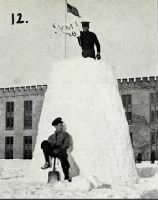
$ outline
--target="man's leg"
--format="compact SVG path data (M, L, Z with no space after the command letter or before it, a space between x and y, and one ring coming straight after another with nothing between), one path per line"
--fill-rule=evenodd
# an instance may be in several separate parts
M43 150L44 155L45 159L45 165L42 167L40 168L45 169L50 167L49 155L50 157L52 149L51 146L48 141L44 140L41 144L41 147Z
M65 175L65 180L71 181L71 179L69 175L69 171L70 165L68 161L68 157L66 152L65 151L61 151L63 152L59 152L61 153L57 156L60 160L64 175Z

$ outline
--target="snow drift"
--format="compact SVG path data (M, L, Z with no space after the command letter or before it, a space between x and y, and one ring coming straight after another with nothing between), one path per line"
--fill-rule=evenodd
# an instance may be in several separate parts
M44 157L40 146L41 142L55 131L51 125L52 120L57 117L62 117L67 127L67 131L72 135L74 144L72 155L76 162L80 170L80 176L78 176L76 180L80 180L79 177L83 178L90 184L96 185L99 182L109 184L121 184L132 183L137 180L137 176L133 153L129 133L128 126L118 89L116 77L114 75L112 67L101 61L95 61L89 58L73 58L75 59L66 60L56 63L52 68L48 82L48 89L45 98L40 119L37 139L29 174L32 181L37 182L43 181L47 183L48 170L41 170L40 168L44 163Z

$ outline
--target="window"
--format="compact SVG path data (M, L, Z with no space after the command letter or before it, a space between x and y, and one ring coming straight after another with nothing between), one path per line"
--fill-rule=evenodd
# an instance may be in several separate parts
M24 129L32 129L32 101L24 101Z
M131 95L122 95L122 99L123 105L125 108L132 104L131 97Z
M6 102L6 129L13 129L14 125L14 102Z
M32 136L24 136L24 159L32 159Z
M131 121L132 119L132 112L126 112L126 117L128 121Z
M150 96L150 104L153 105L155 104L155 93L151 93Z
M134 133L130 132L130 136L132 145L133 147L133 134Z
M150 113L150 118L151 122L155 121L155 113L152 109Z
M8 159L13 159L13 137L11 136L9 137L5 137L5 158Z
M126 117L129 125L133 124L132 123L132 96L130 95L122 95L122 100L123 106L125 110Z
M152 132L151 133L151 144L156 144L156 132L154 131Z
M153 122L158 122L158 93L151 93L150 96L150 121Z

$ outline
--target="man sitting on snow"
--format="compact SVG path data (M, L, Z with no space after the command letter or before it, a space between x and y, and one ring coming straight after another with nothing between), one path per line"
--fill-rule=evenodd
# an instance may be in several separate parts
M69 176L69 171L70 165L68 161L67 149L71 146L70 137L69 133L65 132L63 128L63 122L61 117L57 118L52 122L52 124L56 129L55 133L50 136L49 136L48 140L44 140L41 144L41 149L42 147L45 158L46 163L45 163L43 167L40 168L45 169L51 167L49 159L49 156L58 158L60 160L64 175L65 175L65 180L71 181L71 179Z
M89 22L81 22L82 24L83 31L80 32L80 36L76 38L78 38L79 45L81 46L82 50L82 56L85 58L90 57L96 59L101 59L100 52L100 44L97 37L95 33L89 31ZM97 53L95 56L95 52L94 45L95 45L97 49Z

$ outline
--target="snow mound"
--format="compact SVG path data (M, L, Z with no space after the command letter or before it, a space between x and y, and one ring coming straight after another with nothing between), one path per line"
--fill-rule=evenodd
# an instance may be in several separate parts
M106 64L102 61L98 61L88 58L75 58L73 59L60 61L53 66L50 75L46 94L40 119L37 139L32 163L29 174L30 174L31 181L38 182L42 181L47 182L48 178L48 171L43 171L39 168L44 164L44 157L40 147L41 142L54 132L53 128L51 125L52 120L57 117L62 117L67 126L67 131L73 136L74 148L72 155L76 162L80 170L80 178L75 179L74 177L72 181L78 180L80 182L84 178L86 183L89 183L88 187L84 187L88 189L92 186L97 187L96 178L100 183L109 184L123 184L136 182L137 178L136 168L134 160L133 150L131 144L128 127L124 111L118 89L117 81L112 67Z

